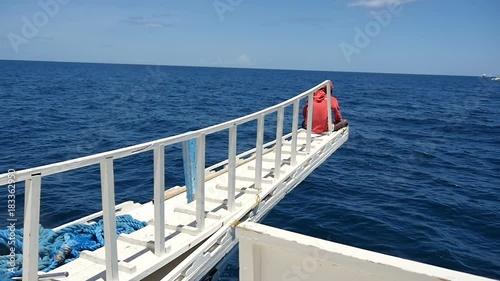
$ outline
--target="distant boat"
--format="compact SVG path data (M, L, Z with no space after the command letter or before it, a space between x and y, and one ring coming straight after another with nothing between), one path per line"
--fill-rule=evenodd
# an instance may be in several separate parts
M486 78L487 76L488 75L484 74L483 73L482 78Z
M490 80L494 81L500 81L500 77L495 77Z

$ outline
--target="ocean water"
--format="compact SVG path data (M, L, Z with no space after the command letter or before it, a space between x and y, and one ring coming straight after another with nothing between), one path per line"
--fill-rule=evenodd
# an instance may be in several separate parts
M19 170L119 148L200 128L251 113L289 98L327 79L334 81L343 116L350 121L350 139L269 213L262 223L328 240L413 260L493 278L500 279L500 83L475 77L271 70L37 62L0 61L0 173L12 169ZM90 167L42 179L41 223L46 227L53 227L101 209L99 167ZM149 202L153 195L152 152L115 161L117 203L129 200ZM183 183L181 149L177 146L167 149L167 187ZM226 159L227 133L208 137L207 162L211 164ZM251 148L255 141L255 123L250 123L240 129L238 153ZM219 280L238 280L237 255L233 255ZM15 227L22 227L24 184L16 184L16 217L20 220ZM3 186L0 193L0 225L3 229L7 224L7 191ZM274 138L275 115L266 119L266 141ZM286 130L290 131L291 110L287 110Z

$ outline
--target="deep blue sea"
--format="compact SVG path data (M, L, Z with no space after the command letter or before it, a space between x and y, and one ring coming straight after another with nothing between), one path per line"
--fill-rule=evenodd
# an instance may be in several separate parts
M343 116L350 121L350 139L268 214L262 223L324 239L413 260L493 278L500 279L500 82L474 77L241 69L39 62L0 61L0 173L48 164L153 140L208 126L254 112L292 97L327 79L335 82L334 94L339 100ZM46 227L53 227L101 209L101 201L98 165L42 179L41 224ZM116 191L117 203L129 200L149 202L153 195L152 152L115 161ZM167 187L183 183L181 149L176 146L167 149ZM227 159L227 133L208 137L207 165ZM255 123L250 123L239 130L239 153L255 145ZM237 255L233 255L219 280L238 280ZM0 195L0 227L7 225L7 192L3 186ZM18 183L16 209L17 227L21 227L24 187ZM275 115L266 118L266 141L274 138ZM292 109L286 111L288 133Z

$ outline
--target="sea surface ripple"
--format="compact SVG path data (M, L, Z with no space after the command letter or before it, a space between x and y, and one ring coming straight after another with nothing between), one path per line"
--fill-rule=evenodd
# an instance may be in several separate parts
M500 83L473 77L241 69L39 62L0 61L0 171L19 170L102 152L194 130L251 113L285 100L327 79L333 80L344 118L350 121L350 139L268 214L262 223L332 241L500 280ZM43 178L41 225L53 227L102 209L98 166L90 167ZM152 152L115 161L117 203L132 200L140 202L151 201L153 194ZM183 183L181 149L176 146L167 149L167 187ZM212 164L227 158L227 132L208 137L207 164ZM240 128L238 153L250 149L255 143L255 122ZM232 255L220 280L238 280L237 255ZM21 222L24 189L22 184L17 184L16 216ZM274 138L275 115L266 118L266 141ZM2 229L7 223L7 207L0 214ZM0 193L0 206L7 206L7 191ZM286 111L286 130L290 131L291 109Z

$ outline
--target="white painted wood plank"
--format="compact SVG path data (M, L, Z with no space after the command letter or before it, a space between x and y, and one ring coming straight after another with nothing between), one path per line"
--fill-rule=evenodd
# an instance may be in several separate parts
M281 162L282 141L283 128L284 114L284 109L283 107L278 109L277 116L277 123L276 136L275 157L275 162L274 179L279 179L280 177L280 169L282 161Z
M155 255L160 256L166 253L164 240L165 238L165 202L164 198L165 190L165 148L162 146L158 146L154 148L154 213L155 227L154 247Z
M105 258L98 253L97 251L91 252L93 251L82 251L80 254L80 258L85 259L98 264L105 265L106 263ZM127 263L129 262L118 261L118 270L126 272L130 274L135 272L137 268L135 265L131 264Z
M240 281L261 281L261 263L260 248L258 245L254 245L250 240L243 238L239 238L239 256L240 272L239 277Z
M308 96L308 112L307 119L308 117L307 124L307 131L306 148L306 152L309 153L310 153L311 148L312 136L312 122L314 105L313 96L314 93L310 93Z
M175 208L175 212L182 213L190 215L196 215L197 213L195 209L188 208L187 206L180 206L182 207L177 207ZM222 215L220 214L209 211L205 211L205 214L207 218L216 219L218 220L222 218Z
M253 177L243 176L238 176L240 175L236 176L236 180L244 182L255 183L257 182L257 179L251 178ZM261 178L260 181L261 183L265 183L269 184L273 182L275 180L271 178ZM258 186L254 187L257 188L257 187Z
M242 278L253 273L254 269L250 268L254 264L250 257L255 248L260 248L262 261L259 266L267 267L257 269L261 273L262 281L289 280L300 277L299 272L292 268L302 269L302 275L308 274L308 280L323 281L337 280L370 281L379 281L383 280L392 281L406 280L425 281L437 281L441 280L456 281L494 281L487 278L416 262L319 239L251 222L245 222L238 225L235 233L240 240L240 261L244 262L240 267L240 280L256 280Z
M205 135L201 134L197 139L197 181L196 197L197 211L196 222L196 226L200 232L205 228Z
M333 88L332 90L331 86L329 82L327 85L327 101L328 115L327 119L328 125L328 134L330 134L333 130L332 123L333 125L332 118L332 111L331 106L332 108L331 101L332 103L331 97L333 93Z
M260 189L261 189L262 181L262 166L263 154L263 150L264 126L265 116L260 116L257 120L257 128L256 149L256 157L255 164L256 168L255 173L255 188Z
M101 188L102 196L103 214L104 232L106 260L106 280L119 281L118 270L117 247L116 218L114 209L115 207L114 178L113 158L107 158L102 160L100 165L101 175Z
M299 114L299 110L300 100L296 100L293 105L292 127L292 137L290 145L291 145L291 151L296 153L297 149L297 144L298 138L297 140L298 130ZM291 164L292 166L296 164L296 154L292 152L291 157Z
M270 168L267 168L263 167L262 170L263 172L268 173L273 173L275 169L274 167ZM254 166L248 166L248 169L251 171L255 171L256 169L256 167Z
M237 142L237 128L238 127L234 126L230 128L229 135L228 159L228 199L228 203L227 208L228 206L229 211L234 211L235 207L235 197L236 175L236 164Z
M32 281L38 280L38 269L39 247L39 226L40 208L41 186L41 175L37 174L26 180L25 187L26 185L25 200L25 212L23 236L24 237L23 244L23 280Z
M209 197L207 195L206 200L207 202L211 202L218 203L222 205L227 205L227 198L223 198ZM241 201L235 200L235 207L240 207L242 206L242 202Z
M253 188L242 186L239 186L235 187L235 190L239 192L242 192L250 194L255 194L259 193L259 190L255 188ZM224 185L217 185L216 188L222 190L228 190L228 187Z

